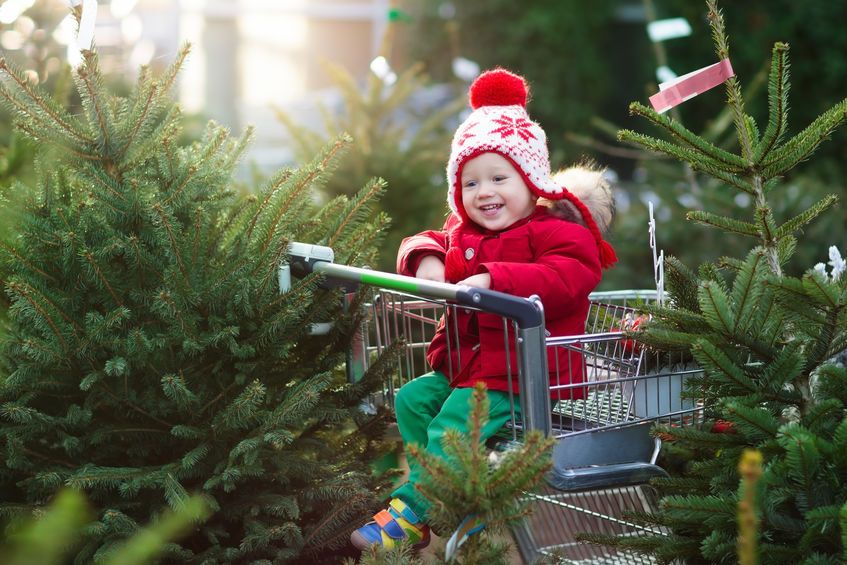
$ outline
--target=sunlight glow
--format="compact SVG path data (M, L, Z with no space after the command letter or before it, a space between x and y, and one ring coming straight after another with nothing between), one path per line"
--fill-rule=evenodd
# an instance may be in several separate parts
M34 5L35 0L6 0L0 7L0 23L7 24L11 24L24 12Z

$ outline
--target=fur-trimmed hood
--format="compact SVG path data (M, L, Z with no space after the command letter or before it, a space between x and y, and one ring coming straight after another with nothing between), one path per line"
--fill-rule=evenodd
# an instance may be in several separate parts
M552 177L558 184L562 185L581 200L589 210L601 233L605 235L608 231L614 218L615 212L615 206L614 197L611 185L605 174L606 169L591 163L581 163L558 172ZM582 216L573 204L567 200L550 200L542 198L538 203L549 207L554 215L563 219L585 226L585 222Z

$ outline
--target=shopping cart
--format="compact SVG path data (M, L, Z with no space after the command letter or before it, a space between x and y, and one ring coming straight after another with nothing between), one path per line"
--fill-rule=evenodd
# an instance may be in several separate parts
M611 534L628 536L666 534L661 528L638 525L625 517L626 510L649 511L657 503L649 479L667 474L656 462L662 442L650 436L650 427L659 422L675 426L691 425L702 420L703 405L692 394L685 382L702 371L680 356L652 351L627 336L624 330L633 329L644 319L638 306L656 300L656 291L629 291L594 293L584 335L552 336L545 332L543 306L537 297L521 298L489 290L427 281L332 263L331 249L303 244L292 244L289 264L281 270L281 284L288 273L320 272L330 279L369 285L374 290L367 319L348 356L348 379L357 380L384 349L402 340L402 357L397 371L371 402L392 404L395 391L407 381L430 370L425 362L425 350L440 321L450 310L467 309L501 316L506 350L516 352L516 371L507 377L517 382L519 394L512 398L512 417L498 438L502 442L520 441L525 430L538 430L557 439L547 483L539 492L525 494L536 506L531 516L512 529L522 559L529 564L546 555L565 563L594 564L653 563L649 558L614 548L576 541L579 533ZM548 349L561 348L579 355L550 355L549 359L580 359L581 367L548 366ZM574 370L582 371L583 381L571 383L566 377ZM448 344L458 342L455 328L447 328Z

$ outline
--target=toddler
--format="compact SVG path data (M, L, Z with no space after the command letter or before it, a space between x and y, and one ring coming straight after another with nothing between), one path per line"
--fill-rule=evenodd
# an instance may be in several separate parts
M483 73L471 86L469 96L473 112L455 132L447 167L448 201L452 213L441 231L427 231L405 239L398 252L397 273L425 279L490 289L524 297L538 295L543 302L547 330L553 335L582 334L589 307L588 296L601 279L601 270L616 262L614 250L601 236L612 215L612 198L600 172L578 168L552 178L545 133L525 112L528 90L524 79L501 68ZM396 418L404 445L416 443L431 453L445 458L441 443L446 429L465 431L472 387L479 381L485 383L490 402L489 420L482 432L483 441L496 433L511 417L510 386L516 394L518 385L506 376L517 372L514 351L507 357L500 317L459 309L442 320L427 351L427 360L433 371L411 381L399 389L395 399ZM421 474L420 465L411 458L409 480L393 492L388 508L375 515L373 520L353 532L351 542L360 550L377 544L389 549L404 539L419 549L429 544L430 532L426 522L429 503L414 487ZM580 354L549 347L548 362L551 369L571 367L571 375L558 375L558 383L581 382L582 362ZM582 200L560 180L573 179L594 209L590 210ZM569 398L581 398L580 388L573 388Z

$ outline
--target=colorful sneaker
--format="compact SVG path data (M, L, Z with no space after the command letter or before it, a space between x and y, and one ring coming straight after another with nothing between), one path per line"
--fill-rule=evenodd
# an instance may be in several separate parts
M351 535L351 542L358 550L365 550L375 545L388 549L392 549L402 541L407 541L412 544L413 549L422 549L430 543L430 528L422 522L404 502L395 498L389 502L389 508L374 515L374 520L355 530Z
M447 542L445 548L445 559L450 561L456 553L459 547L465 543L469 538L483 530L485 526L475 515L471 514L464 518Z

